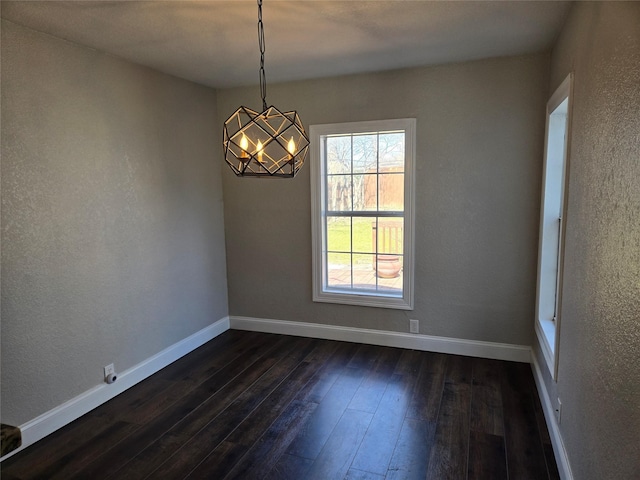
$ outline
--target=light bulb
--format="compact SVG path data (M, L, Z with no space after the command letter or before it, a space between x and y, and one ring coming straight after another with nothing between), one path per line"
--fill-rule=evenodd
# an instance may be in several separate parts
M260 140L258 140L257 147L256 145L258 156L258 161L262 162L263 150L263 146Z
M243 161L246 161L249 157L249 155L247 151L248 147L248 140L245 135L244 132L240 141L240 145L241 149L239 158Z

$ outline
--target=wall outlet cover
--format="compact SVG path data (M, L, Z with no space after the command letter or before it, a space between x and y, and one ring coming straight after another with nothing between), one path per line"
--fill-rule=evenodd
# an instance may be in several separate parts
M410 319L410 333L419 333L419 320Z
M112 374L116 373L115 372L114 364L110 364L104 367L104 376L105 378Z

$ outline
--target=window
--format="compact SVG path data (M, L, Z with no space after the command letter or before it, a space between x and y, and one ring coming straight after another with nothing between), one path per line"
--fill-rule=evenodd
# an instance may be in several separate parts
M554 380L557 376L557 364L559 339L557 334L559 330L563 258L564 250L563 243L566 212L565 203L567 176L567 161L569 153L569 145L571 90L572 77L570 74L552 96L547 105L547 119L543 176L538 272L536 315L536 333L547 364Z
M413 309L413 197L415 141L415 119L389 120L311 126L311 172L313 251L313 301L403 309Z

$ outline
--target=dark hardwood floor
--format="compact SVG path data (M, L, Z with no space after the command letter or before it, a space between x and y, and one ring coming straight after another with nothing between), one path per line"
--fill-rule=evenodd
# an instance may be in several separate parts
M230 330L107 403L2 463L1 479L240 479L438 479L558 479L559 475L529 365L376 346Z

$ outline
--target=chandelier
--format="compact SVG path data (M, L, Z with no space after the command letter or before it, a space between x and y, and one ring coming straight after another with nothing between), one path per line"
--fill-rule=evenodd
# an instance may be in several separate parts
M239 107L224 123L223 142L225 160L237 176L272 177L294 177L303 165L309 149L309 139L296 111L282 112L273 106L266 107L266 80L264 66L264 55L265 51L264 28L262 20L262 0L258 0L258 40L260 52L260 63L259 76L262 101L262 113L243 106Z

